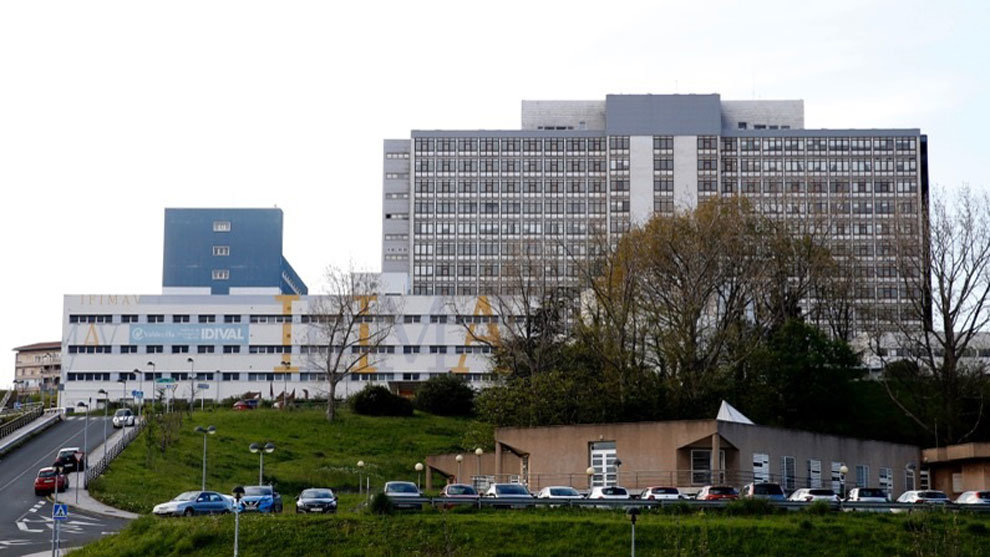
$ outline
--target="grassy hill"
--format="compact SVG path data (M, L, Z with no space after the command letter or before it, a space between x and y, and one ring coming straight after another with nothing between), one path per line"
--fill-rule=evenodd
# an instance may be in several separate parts
M135 512L148 513L155 504L169 500L180 492L199 488L201 483L203 436L193 431L197 425L217 427L216 434L208 438L207 488L228 494L235 485L255 485L258 479L259 456L248 451L250 443L272 441L277 449L263 459L265 483L272 482L282 494L288 508L291 498L304 488L316 486L332 487L343 492L357 492L358 460L366 462L363 473L371 476L372 485L380 490L384 481L396 479L416 480L415 463L423 461L428 454L461 450L458 444L472 422L464 419L438 417L420 413L410 418L366 417L343 411L334 423L327 423L321 410L280 410L261 409L243 412L224 410L184 414L174 443L162 454L159 443L150 446L144 432L113 463L109 471L91 484L90 490L95 497L110 505Z

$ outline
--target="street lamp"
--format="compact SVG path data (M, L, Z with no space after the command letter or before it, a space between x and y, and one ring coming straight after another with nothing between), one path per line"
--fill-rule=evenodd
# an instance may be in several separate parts
M104 440L103 447L103 454L105 459L107 451L107 427L106 429L107 421L108 397L107 391L103 389L99 389L98 394L104 395L104 405L105 413L103 425Z
M263 464L264 454L270 454L275 450L275 446L272 442L267 442L262 446L257 443L252 443L249 447L250 452L259 454L260 458L259 469L259 480L258 485L262 485L263 477Z
M87 402L80 401L77 403L77 407L84 408L86 409L84 429L84 436L82 465L83 471L83 482L80 482L78 476L79 468L79 464L77 461L76 469L77 475L76 484L75 501L78 505L79 488L79 484L84 482L85 480L86 463L88 462L88 424L89 410L92 403L91 396Z
M845 499L845 485L846 475L849 471L848 467L844 464L842 464L839 469L840 475L840 497Z
M477 458L477 476L481 477L481 457L483 453L483 448L477 447L474 452Z
M190 395L191 397L190 402L189 411L192 412L194 406L195 396L195 382L194 363L194 359L188 356L187 361L190 365L190 371L189 375L190 383Z
M153 361L148 361L146 365L151 366L152 370L151 374L153 376L151 378L153 382L157 379L155 371L156 371L156 365ZM140 387L143 392L143 375ZM154 411L154 397L152 397L153 407ZM143 399L142 397L142 407L143 405ZM139 415L140 417L140 410Z
M414 467L414 468L417 472L417 485L418 489L421 489L421 474L424 468L423 464L418 462L417 462Z
M235 526L234 549L234 557L238 557L238 547L239 527L240 501L245 492L244 488L241 486L236 486L232 491L235 501L234 507L233 511L235 515Z
M365 464L363 460L359 460L357 463L358 471L359 496L362 492L362 478L361 473Z
M60 549L59 526L60 520L54 520L53 528L52 549L52 554L57 555L61 554ZM53 490L54 504L53 502L54 508L58 506L59 481L62 477L63 471L63 467L59 465L55 467L56 476L55 479L55 489ZM68 481L66 477L64 481Z
M635 549L636 545L635 540L635 527L637 516L640 512L640 509L636 507L633 507L627 510L627 514L629 515L631 522L631 557L635 557Z
M199 426L195 427L195 432L202 433L203 435L203 460L202 458L203 465L202 478L201 491L205 491L206 483L207 450L207 436L215 434L216 429L212 424L206 428Z
M589 491L592 489L593 477L596 472L595 468L593 466L589 466L585 472L588 477L588 487Z
M614 462L615 469L616 473L616 482L618 485L622 485L619 474L621 465L622 465L622 461L620 459L616 458Z
M221 370L217 368L216 373L215 379L216 385L216 395L215 400L213 404L213 407L215 410L220 400L220 392Z
M457 482L460 483L461 481L460 477L461 475L461 464L463 460L463 455L459 454L457 455L456 455L455 459L457 463Z
M289 370L292 363L286 360L282 360L281 364L284 368L283 375L283 388L281 410L285 410L287 403L287 378L289 374Z

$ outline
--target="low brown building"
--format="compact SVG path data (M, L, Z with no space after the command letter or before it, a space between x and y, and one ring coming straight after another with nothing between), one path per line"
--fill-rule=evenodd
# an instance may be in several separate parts
M494 453L462 455L459 476L456 455L429 456L427 466L451 478L483 485L494 481L525 483L532 492L548 485L571 485L580 489L601 485L620 485L634 490L650 486L674 486L690 492L712 483L740 486L753 480L778 482L787 492L802 487L824 487L836 490L858 486L881 487L895 496L908 489L917 489L921 450L915 446L755 425L733 410L738 418L723 419L574 425L526 428L497 428ZM841 472L843 466L847 467L845 478Z
M931 488L943 491L953 499L965 491L990 489L990 442L975 442L938 448L925 449L922 453L922 460L926 475L930 476Z
M14 348L15 353L15 386L19 392L36 393L40 391L54 392L57 388L61 375L61 341L37 343Z

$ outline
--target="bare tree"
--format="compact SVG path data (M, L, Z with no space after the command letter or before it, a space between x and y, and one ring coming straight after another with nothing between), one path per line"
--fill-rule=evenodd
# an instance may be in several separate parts
M914 363L918 375L885 374L883 380L892 398L913 421L932 436L935 442L959 442L967 439L980 427L988 379L985 368L976 358L962 358L973 351L973 341L990 323L990 197L974 195L964 187L951 198L942 190L933 194L927 219L908 214L899 216L895 228L897 269L904 297L898 313L879 314L871 341L874 353L883 354L891 347L897 350L897 355ZM919 393L919 381L930 386Z
M384 295L375 275L343 270L329 266L325 273L325 293L311 298L308 316L309 326L310 366L324 374L327 385L328 397L326 415L328 421L333 421L336 414L336 394L338 384L352 373L373 373L386 347L386 342L392 331L398 310L394 297Z

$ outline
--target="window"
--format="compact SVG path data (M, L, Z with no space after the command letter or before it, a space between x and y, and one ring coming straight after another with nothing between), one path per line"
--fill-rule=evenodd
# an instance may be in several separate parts
M769 455L764 453L753 453L753 478L755 482L770 482Z
M869 466L865 465L856 465L855 469L856 473L856 487L869 487Z
M213 221L213 232L229 232L231 229L231 221Z
M618 466L615 464L618 459L617 455L616 444L614 441L604 441L600 442L591 443L589 447L589 462L594 471L594 475L590 478L592 486L610 486L618 484Z
M197 345L197 353L202 354L211 353L215 353L215 345Z
M230 247L226 245L216 245L212 247L212 252L214 256L229 256L230 252Z
M236 354L240 353L240 345L223 345L223 354Z
M408 346L403 346L403 354L416 354L420 353L420 346L412 346L406 345Z
M420 315L404 315L403 318L403 323L407 324L412 323L418 323L422 320Z
M808 477L807 487L812 488L822 488L821 465L821 460L808 460L808 470L807 479Z
M190 320L190 316L187 314L177 314L172 316L172 323L188 323Z
M214 315L199 315L198 318L198 322L201 323L215 323L216 321L216 316Z
M831 488L835 493L840 493L842 485L842 476L841 471L842 463L833 461L831 464Z
M262 354L291 353L291 345L249 345L249 353L254 354Z
M189 352L189 345L172 345L171 350L171 354L180 354Z
M146 353L162 353L163 351L163 346L161 345L146 345Z
M225 314L224 317L224 323L241 323L241 315Z
M430 323L438 323L442 324L447 323L447 315L431 315L430 318Z
M711 468L711 449L693 449L691 452L691 479L692 485L705 485L711 483L724 483L725 455L724 449L719 451L719 462L720 476L717 482L712 479Z
M277 314L272 315L250 315L250 323L260 324L271 323L292 323L292 315Z
M138 323L138 315L130 314L121 315L121 323Z
M795 458L791 456L783 456L781 462L781 469L782 487L785 492L790 492L796 489L795 475L796 473Z
M137 353L137 345L120 345L120 354L126 354Z
M164 323L164 315L158 314L148 314L147 317L147 323Z
M430 354L447 354L447 346L441 345L430 345Z
M906 491L915 489L915 474L913 469L907 468L905 470L905 489Z
M229 280L229 270L225 269L212 269L212 280Z
M275 378L274 373L248 373L248 381L274 381Z
M70 354L110 354L112 347L109 345L96 346L98 345L71 345L67 347Z
M112 323L112 315L69 315L69 323Z

